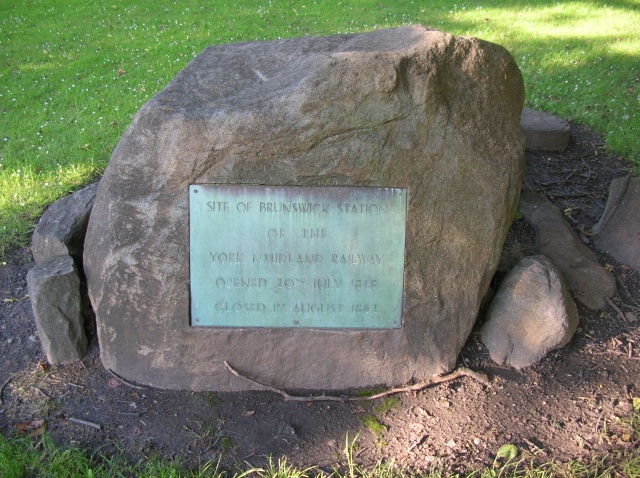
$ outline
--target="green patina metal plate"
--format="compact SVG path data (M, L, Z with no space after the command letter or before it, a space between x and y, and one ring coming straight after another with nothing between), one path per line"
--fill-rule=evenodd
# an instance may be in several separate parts
M398 188L250 186L198 184L190 186L191 326L244 327L351 328L401 328L407 189Z

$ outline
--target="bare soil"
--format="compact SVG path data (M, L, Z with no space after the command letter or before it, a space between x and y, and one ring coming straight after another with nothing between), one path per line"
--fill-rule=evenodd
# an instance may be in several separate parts
M417 472L440 464L450 470L466 470L492 464L500 446L509 443L517 445L521 458L543 462L604 457L614 462L638 447L640 436L631 428L632 398L640 396L640 274L597 252L601 264L617 277L618 294L604 310L592 311L578 303L582 324L568 346L547 356L538 364L520 371L493 363L474 330L461 354L458 364L489 375L491 382L488 386L466 377L411 393L368 402L288 402L274 392L200 393L134 387L117 379L102 367L95 338L84 360L64 367L49 367L41 351L26 290L25 276L33 261L28 249L12 251L0 268L0 432L9 437L30 426L36 434L44 429L56 442L106 454L122 450L132 461L159 457L182 460L188 467L219 459L224 466L262 466L269 456L301 466L315 465L328 470L345 462L343 453L346 437L358 439L354 451L356 462L367 466L389 459ZM588 244L588 233L604 209L611 179L629 174L630 164L607 153L599 136L574 125L570 147L561 153L527 152L526 187L543 191L562 211ZM533 229L522 220L514 221L505 248L505 264L535 252ZM494 282L496 287L506 270L500 270Z

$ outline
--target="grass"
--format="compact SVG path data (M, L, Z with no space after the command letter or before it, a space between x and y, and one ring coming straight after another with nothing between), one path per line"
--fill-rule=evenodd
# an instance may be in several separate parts
M392 410L400 407L402 403L398 397L394 396L391 396L381 400L379 404L375 406L374 411L377 415L385 416L389 412Z
M358 439L350 440L347 436L343 453L343 463L330 473L324 472L316 467L300 468L290 465L284 457L277 461L270 460L264 468L251 467L246 464L235 471L224 470L215 462L209 462L196 470L187 469L178 462L170 462L157 459L132 464L121 455L109 457L101 455L90 455L80 449L58 447L45 435L36 440L28 438L6 438L0 435L0 476L5 478L40 477L73 478L125 477L156 478L244 478L252 476L260 478L303 478L319 476L335 478L449 478L465 476L471 478L530 478L575 477L611 478L620 476L632 478L640 476L640 451L617 460L609 458L594 459L587 462L572 461L567 463L548 462L541 464L514 460L470 472L459 472L445 471L442 463L420 473L407 471L397 466L394 461L378 463L371 467L364 467L358 464L354 458Z
M8 439L0 435L0 475L4 478L41 477L69 478L128 477L151 478L168 478L187 477L191 478L210 477L220 477L224 474L218 470L214 463L208 463L198 470L192 471L186 469L178 462L170 462L154 459L149 461L132 464L128 462L121 456L110 457L100 456L92 456L77 448L62 448L55 445L47 435L36 441L26 438L18 438Z
M386 431L387 431L387 427L383 424L380 421L376 416L369 414L359 415L359 420L362 424L365 427L372 431L377 438L381 439Z
M415 23L461 35L471 35L502 44L510 50L524 73L529 105L575 120L603 133L611 150L640 165L640 118L638 114L640 70L638 55L640 51L640 2L636 0L589 0L558 2L554 0L435 0L430 2L402 0L303 1L255 0L212 2L204 0L187 0L173 3L150 0L114 0L110 2L79 0L6 0L0 3L0 256L9 248L25 245L35 222L45 207L57 199L99 177L108 162L111 153L137 110L205 47L211 44L364 31Z

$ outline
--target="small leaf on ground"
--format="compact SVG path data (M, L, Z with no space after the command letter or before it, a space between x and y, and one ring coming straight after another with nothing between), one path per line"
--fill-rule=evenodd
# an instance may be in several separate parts
M496 456L496 460L500 458L504 458L507 462L513 459L518 455L518 448L513 444L505 444L500 447L498 451Z
M33 421L18 422L15 426L19 433L29 433L30 436L34 437L42 435L46 427L46 422L43 420L31 420Z

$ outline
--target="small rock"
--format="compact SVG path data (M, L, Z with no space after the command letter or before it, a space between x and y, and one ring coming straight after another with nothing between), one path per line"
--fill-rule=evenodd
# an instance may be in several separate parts
M488 312L488 319L480 331L480 339L488 349L492 360L499 364L505 363L519 369L534 364L550 351L563 346L568 343L576 329L579 321L578 313L575 303L566 289L560 274L551 262L545 257L540 255L523 259L504 280Z
M633 407L631 402L627 400L622 400L617 403L617 407L619 411L622 415L628 415L632 413L633 413Z
M87 225L97 190L98 182L61 199L52 204L44 213L35 228L32 239L31 249L36 263L44 262L57 256L71 255L78 267L82 267L82 255Z
M640 178L632 178L628 177L614 179L611 183L607 203L603 214L599 222L593 227L592 232L594 233L593 240L597 248L612 255L618 261L640 271L640 217L638 213L640 209Z
M536 248L538 253L543 254L554 264L562 274L570 291L586 306L592 309L600 309L606 306L606 300L616 293L616 285L614 277L607 272L597 261L593 252L580 241L576 234L566 221L562 213L545 197L527 188L522 194L520 200L520 211L536 231Z
M523 108L521 116L521 127L525 135L526 141L526 148L530 150L547 151L559 151L563 150L567 147L570 137L570 125L564 120L553 115L528 108Z
M49 362L53 365L65 364L81 359L86 352L88 343L85 333L83 319L81 312L80 280L73 259L69 256L61 256L42 263L38 264L27 273L27 280L29 293L41 343Z

